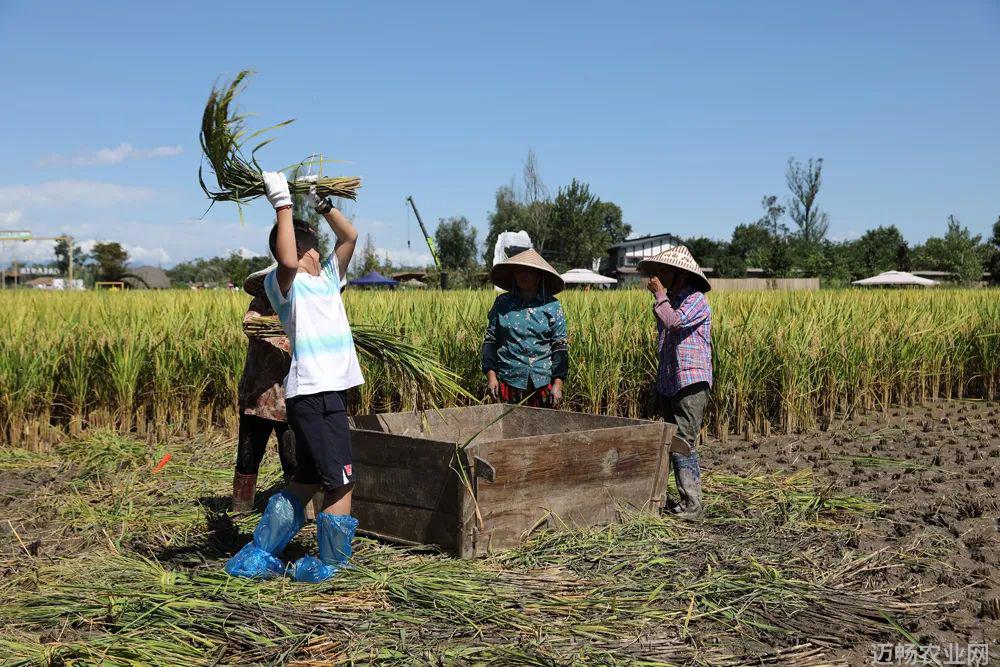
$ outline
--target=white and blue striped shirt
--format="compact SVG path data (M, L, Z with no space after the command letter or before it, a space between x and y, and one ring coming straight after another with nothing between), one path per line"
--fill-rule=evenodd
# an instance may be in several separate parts
M344 390L362 384L364 381L358 361L349 323L340 292L341 282L336 254L332 252L322 264L320 274L316 276L299 271L286 295L282 295L277 280L277 270L268 274L264 283L266 293L290 340L292 351L290 369L285 381L286 400L301 395Z

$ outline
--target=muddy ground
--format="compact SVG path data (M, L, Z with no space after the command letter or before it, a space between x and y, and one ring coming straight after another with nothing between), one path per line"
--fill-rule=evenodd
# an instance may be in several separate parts
M1000 663L1000 498L995 479L1000 466L1000 404L977 401L950 401L917 408L902 408L834 423L828 431L747 439L731 437L725 442L710 439L701 446L704 475L786 475L807 470L831 495L848 494L877 501L879 508L845 529L830 530L830 539L843 541L823 554L817 566L835 568L844 554L893 554L864 575L874 591L897 590L905 603L926 604L934 613L919 615L908 629L915 643L939 646L987 642L993 663ZM101 548L130 549L186 565L198 560L213 568L246 538L247 526L237 527L225 517L227 475L218 437L206 439L204 452L216 451L201 464L212 473L197 484L204 488L192 519L178 519L175 527L144 522L141 512L129 516L135 537L114 533L117 522L86 514L88 504L72 504L84 481L54 453L21 462L8 457L0 462L0 579L41 563L54 563ZM740 509L710 498L704 540L739 540L740 525L727 518ZM832 650L823 649L823 661L808 664L871 664L872 637ZM176 507L194 491L180 481L160 488L162 507ZM759 542L770 554L781 553L782 545L772 543L787 533L777 532ZM199 524L187 538L179 539L177 531ZM799 558L795 544L788 544L788 558ZM87 478L88 493L93 493L94 478ZM114 502L114 489L109 487L109 500ZM104 525L99 531L83 526Z
M885 578L924 592L916 597L923 602L944 603L944 613L938 618L926 619L915 634L922 645L992 641L992 660L1000 664L1000 488L996 485L1000 467L1000 404L979 401L949 401L921 407L900 408L834 423L829 431L752 439L731 438L725 443L709 439L702 448L703 467L708 471L719 470L743 472L755 467L771 472L807 469L833 490L868 496L884 504L876 519L865 521L849 546L868 553L887 548L934 554L935 566L906 566L885 573ZM862 659L858 654L850 662Z

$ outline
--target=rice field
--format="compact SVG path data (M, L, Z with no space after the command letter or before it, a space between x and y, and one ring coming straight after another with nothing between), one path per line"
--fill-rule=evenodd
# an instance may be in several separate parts
M991 290L937 290L930 292L711 292L716 390L706 426L714 435L789 432L830 425L833 420L894 404L916 404L930 399L971 396L994 398L1000 385L1000 298ZM240 292L162 292L58 294L19 291L0 293L8 323L0 347L0 422L10 444L30 446L55 442L86 427L112 427L162 439L168 430L184 429L192 435L204 426L232 419L246 344L240 325L248 297ZM655 371L655 331L645 291L571 292L560 295L570 325L571 369L565 395L569 409L623 416L647 415ZM483 380L479 370L480 338L494 293L486 291L454 291L445 293L349 292L345 296L352 321L386 328L435 353L473 395L482 396ZM383 367L365 367L367 381L354 398L352 409L358 413L414 408L414 396Z
M708 440L702 450L707 519L698 525L622 506L618 522L608 526L539 528L514 549L469 562L358 537L350 568L320 585L229 579L221 565L247 541L269 494L280 488L282 474L272 451L264 459L255 512L242 518L229 514L236 386L246 352L240 324L247 299L241 293L2 293L10 324L0 342L0 418L7 434L0 458L0 664L9 665L510 665L784 665L798 667L867 664L874 644L984 642L1000 628L995 460L1000 460L1000 409L994 400L933 401L945 397L994 397L999 384L1000 309L994 292L954 290L925 293L712 293L717 387L707 429L731 441ZM632 416L646 414L655 367L654 329L645 292L564 294L573 354L567 397L573 409ZM347 293L352 321L391 330L434 353L474 396L482 394L478 344L492 292ZM354 400L358 413L413 407L413 394L375 365ZM314 526L309 524L284 553L287 560L315 550ZM928 401L928 406L883 409Z

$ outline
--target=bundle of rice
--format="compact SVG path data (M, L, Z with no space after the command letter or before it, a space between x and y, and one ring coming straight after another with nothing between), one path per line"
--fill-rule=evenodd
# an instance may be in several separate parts
M212 90L204 111L200 139L203 152L214 172L218 186L217 191L208 188L199 167L199 179L202 189L213 202L228 201L243 204L265 194L261 168L255 158L256 152L274 139L266 139L252 148L249 161L243 156L243 146L249 141L273 129L290 124L291 120L248 134L244 124L246 114L230 113L230 105L244 86L244 81L252 72L245 69L231 83ZM318 195L355 200L361 182L359 177L320 177L315 182L293 181L288 184L292 193L306 194L313 185ZM292 165L291 169L317 165L321 168L324 161L320 158L308 160Z
M461 386L459 376L441 364L438 359L419 347L401 339L397 333L370 325L352 324L351 330L357 352L362 363L380 362L392 369L401 383L409 382L418 396L418 403L429 406L439 404L440 399L461 397L474 401L474 397ZM263 316L249 319L242 325L247 336L261 338L286 336L282 325L276 316Z

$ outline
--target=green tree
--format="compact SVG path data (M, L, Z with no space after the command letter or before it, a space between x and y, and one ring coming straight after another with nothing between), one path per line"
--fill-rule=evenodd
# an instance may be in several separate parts
M564 267L579 267L590 268L595 260L599 260L606 255L609 246L622 240L630 233L631 227L623 222L620 208L613 203L603 202L590 191L589 185L574 178L569 185L560 189L552 203L548 223L550 229L548 246L543 254Z
M982 235L974 235L951 214L948 219L947 230L944 236L928 238L924 245L915 249L913 253L913 264L917 269L947 271L955 275L958 281L964 284L971 284L979 281L982 275L984 261L983 250L980 244Z
M895 226L881 227L868 231L855 241L846 244L851 273L854 279L866 278L888 270L906 270L899 267L908 263L908 246L900 231Z
M829 224L828 215L819 209L816 202L821 185L823 158L815 160L810 158L804 166L790 157L786 174L786 181L791 194L788 210L789 215L798 228L798 236L808 245L818 244L825 239Z
M791 276L794 265L793 253L790 241L786 238L773 241L761 257L761 267L768 276L780 278Z
M488 229L484 244L482 257L487 266L492 262L495 245L500 232L527 230L528 227L525 206L519 202L512 186L501 186L495 193L494 209L488 216Z
M495 197L495 207L489 218L489 225L484 243L483 258L488 265L492 260L494 247L500 232L525 230L531 238L534 246L540 253L544 253L553 231L550 225L551 202L547 188L542 179L534 151L530 149L523 165L520 190L515 190L514 180L508 185L498 188Z
M95 267L95 276L97 281L118 282L131 275L127 272L128 253L118 242L101 242L94 245L91 252L91 257Z
M615 203L602 201L590 192L589 185L573 179L570 185L559 189L556 199L549 199L548 192L539 175L534 153L530 151L523 170L521 190L517 192L513 183L496 189L494 210L489 214L487 231L482 255L487 264L491 263L496 240L501 232L525 230L529 234L536 250L549 260L564 266L590 267L593 261L605 257L609 246L625 239L631 232L631 226L624 223L621 209Z
M685 246L689 249L697 263L702 267L716 268L721 257L728 253L728 244L724 241L713 239L706 237L695 237L682 240Z
M477 231L463 215L440 220L435 233L435 241L440 262L445 269L461 269L470 267L476 263L476 239Z
M605 256L609 246L624 241L632 232L632 226L624 222L621 208L613 202L596 199L593 214L597 216L600 223L600 227L606 237L606 243L599 256Z
M749 265L753 265L755 260L758 264L765 261L767 249L776 241L776 237L772 234L766 223L759 221L755 223L737 225L733 232L728 251L742 260Z
M68 275L69 261L69 242L64 239L58 239L54 248L55 264L59 271L63 275ZM79 245L73 244L73 259L74 267L83 265L87 260L87 255L84 253Z
M712 266L719 277L726 278L739 278L745 276L747 267L745 260L740 256L732 254L724 254L717 257Z
M987 260L986 265L990 275L992 284L1000 284L1000 216L992 228L992 234L987 251Z
M377 249L370 234L366 234L365 243L361 251L360 255L355 255L356 258L355 263L356 267L355 272L356 275L364 275L372 271L377 271L382 267L377 254Z
M788 235L788 228L784 224L780 222L781 218L786 212L786 208L778 203L778 197L773 195L767 195L762 198L761 205L764 210L764 215L756 222L768 230L773 237L778 238L783 238Z

